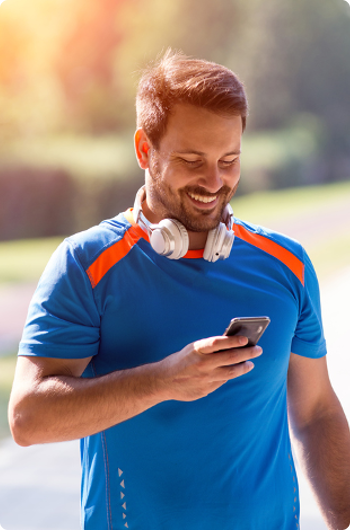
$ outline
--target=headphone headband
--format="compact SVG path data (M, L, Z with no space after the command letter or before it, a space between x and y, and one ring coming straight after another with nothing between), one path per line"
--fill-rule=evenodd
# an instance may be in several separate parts
M136 195L135 200L133 211L133 215L135 223L138 224L150 237L151 231L151 224L144 215L142 209L142 204L146 198L146 194L145 185L138 190Z

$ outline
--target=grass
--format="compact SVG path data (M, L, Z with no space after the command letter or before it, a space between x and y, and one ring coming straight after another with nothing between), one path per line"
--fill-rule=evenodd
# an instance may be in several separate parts
M64 237L57 237L53 238L47 238L31 240L32 239L3 242L0 243L0 283L21 282L28 282L37 281L45 266L50 256L60 243Z
M327 208L332 203L340 201L347 197L350 201L350 182L347 181L338 183L326 185L287 189L274 191L265 191L251 194L240 197L234 199L233 204L235 214L239 217L250 221L257 224L265 225L282 218L284 219L305 213L311 214L323 208Z

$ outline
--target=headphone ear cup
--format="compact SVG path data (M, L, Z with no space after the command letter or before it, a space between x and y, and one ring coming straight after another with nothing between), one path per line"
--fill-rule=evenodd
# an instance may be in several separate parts
M215 262L219 259L225 259L229 257L232 247L234 239L234 234L232 230L228 230L224 223L220 223L216 228L209 231L207 237L206 243L203 256L204 259L210 262Z
M172 219L163 219L152 231L150 238L150 242L153 249L159 254L175 260L179 259L187 253L189 245L189 239L187 231L183 225L179 221Z

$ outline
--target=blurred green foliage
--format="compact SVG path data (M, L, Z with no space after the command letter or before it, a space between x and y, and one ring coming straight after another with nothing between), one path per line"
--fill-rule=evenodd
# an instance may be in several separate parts
M133 156L134 100L138 77L143 66L161 54L169 46L189 54L220 62L235 70L246 85L250 103L248 128L244 138L241 193L350 179L350 100L349 96L350 76L350 8L344 0L296 0L292 2L277 0L216 0L167 0L30 0L9 0L0 6L0 239L54 235L80 229L114 214L132 204L133 195L142 178Z

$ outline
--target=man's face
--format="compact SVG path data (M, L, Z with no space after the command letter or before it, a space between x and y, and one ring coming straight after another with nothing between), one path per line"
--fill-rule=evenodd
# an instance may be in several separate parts
M173 218L178 220L191 232L205 232L216 227L221 219L223 210L236 191L240 177L240 156L242 125L240 116L223 116L201 108L185 104L177 104L169 119L166 132L160 142L159 149L150 151L149 174L146 178L146 213L152 223L165 218Z

